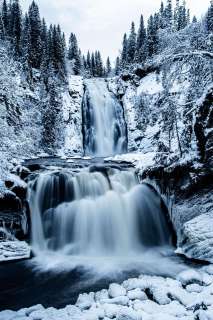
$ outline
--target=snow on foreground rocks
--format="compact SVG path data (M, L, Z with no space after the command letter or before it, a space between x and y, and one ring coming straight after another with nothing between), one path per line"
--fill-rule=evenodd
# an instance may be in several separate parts
M0 264L1 262L12 261L17 260L26 259L30 258L31 250L29 245L25 242L16 240L17 241L8 241L0 242ZM1 320L1 315L0 318Z
M17 312L8 310L0 312L0 320L13 320L17 319L22 320L57 320L61 319L66 320L97 320L101 319L106 320L112 319L123 320L173 320L177 319L186 320L213 320L213 265L209 265L196 270L194 269L189 269L181 272L176 279L142 275L138 278L134 278L124 281L121 285L117 284L111 284L108 290L104 289L95 293L93 292L80 294L75 306L70 304L63 309L49 308L45 309L42 305L37 305L30 308L26 308L22 309Z

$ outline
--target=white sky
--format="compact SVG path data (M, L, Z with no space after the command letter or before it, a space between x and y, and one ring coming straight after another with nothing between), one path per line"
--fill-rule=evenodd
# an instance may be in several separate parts
M149 15L157 11L160 6L161 0L36 0L40 8L41 16L46 18L46 21L50 23L60 23L61 27L68 37L71 32L74 32L77 36L80 48L81 48L84 54L88 49L92 51L96 50L100 50L105 60L109 55L112 60L114 60L121 46L123 34L129 30L130 28L131 21L135 21L138 25L141 12L147 20ZM210 3L210 0L187 0L187 5L190 9L192 15L196 14L197 18L205 14ZM19 0L24 10L26 10L31 2L31 0Z

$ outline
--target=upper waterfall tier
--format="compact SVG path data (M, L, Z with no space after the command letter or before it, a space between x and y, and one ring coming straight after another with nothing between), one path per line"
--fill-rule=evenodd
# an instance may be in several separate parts
M32 221L32 240L34 248L40 251L44 250L59 251L64 254L69 255L98 256L108 255L111 256L127 256L139 252L145 247L167 245L170 243L170 230L164 213L161 207L161 200L160 196L146 185L139 184L133 171L120 171L116 169L108 168L100 168L96 171L92 170L86 169L74 174L62 171L58 172L49 172L43 173L34 181L29 185L29 199Z
M87 155L104 156L108 156L121 153L125 153L127 150L127 133L123 110L122 106L112 93L109 92L105 79L90 79L85 81L85 93L83 101L83 123L84 145L85 152Z

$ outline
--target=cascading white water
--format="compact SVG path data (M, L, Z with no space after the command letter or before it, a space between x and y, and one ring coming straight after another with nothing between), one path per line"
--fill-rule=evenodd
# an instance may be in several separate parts
M127 133L123 109L121 105L118 101L108 89L104 79L91 79L89 80L85 80L85 91L83 103L83 118L84 145L85 153L89 155L102 156L108 156L116 154L125 153L127 150Z
M147 186L139 184L133 171L122 171L110 168L101 171L91 172L88 168L76 174L65 172L42 173L35 181L31 183L29 190L29 201L32 220L32 239L33 247L39 251L43 251L47 250L60 252L67 255L88 256L127 256L132 253L141 251L144 247L159 246L169 244L170 240L170 231L166 220L161 208L161 200L159 196Z

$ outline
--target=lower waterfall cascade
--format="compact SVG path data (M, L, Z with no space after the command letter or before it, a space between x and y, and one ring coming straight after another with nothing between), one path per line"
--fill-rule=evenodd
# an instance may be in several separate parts
M39 252L43 251L60 252L66 255L85 256L124 256L140 252L143 248L169 245L171 241L171 231L161 207L161 197L148 186L144 184L140 184L133 170L127 170L123 171L112 168L94 171L88 168L76 173L65 171L45 172L40 174L35 180L30 182L28 196L31 214L32 234L32 243L34 250Z
M108 90L106 82L104 79L90 79L85 81L85 92L83 102L83 127L84 145L85 155L93 155L97 157L110 156L115 154L126 153L127 151L127 130L124 115L123 107L113 94Z

